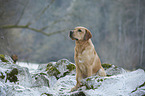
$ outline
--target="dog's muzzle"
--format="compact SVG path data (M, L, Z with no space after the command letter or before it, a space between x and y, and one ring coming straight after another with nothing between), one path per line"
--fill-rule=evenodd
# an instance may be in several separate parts
M70 31L70 37L73 38L73 31Z
M73 33L75 32L71 31L70 32L70 38L73 40L78 40L78 39L73 37Z

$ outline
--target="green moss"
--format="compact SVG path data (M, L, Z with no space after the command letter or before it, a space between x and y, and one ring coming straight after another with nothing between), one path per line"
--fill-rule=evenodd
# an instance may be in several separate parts
M6 60L4 55L2 54L0 54L0 58L2 61L3 62L8 62L10 61Z
M106 80L107 80L107 78L103 79Z
M34 75L33 74L32 78L36 77L34 78L37 79L37 76L44 75L48 76L47 75L46 73L39 73Z
M112 67L112 64L101 64L103 68L108 68Z
M47 64L47 66L46 70L48 75L50 76L54 76L58 79L67 75L71 73L70 72L74 70L76 68L74 64L67 62L69 61L65 59L61 59L63 60L60 60L54 64L51 63ZM65 69L65 71L62 72L62 68L61 70L62 67L64 71ZM62 73L61 74L61 75L58 74Z
M99 81L103 82L103 79L98 79L97 82L101 82Z
M2 79L6 78L5 77L1 71L1 73L0 78Z
M74 64L68 64L70 65L66 65L68 70L71 71L75 69L76 68Z
M48 67L52 66L52 63L48 63L47 66Z
M6 81L5 81L6 83L8 79L10 82L14 82L14 83L18 81L18 79L16 75L18 74L18 69L14 68L10 73L6 73L7 75Z
M18 75L18 70L19 69L15 68L11 71L11 74L16 75Z
M98 77L95 77L96 80Z
M91 78L87 78L86 81L91 81Z
M38 73L41 75L48 75L45 73Z
M46 95L47 96L54 96L52 94L46 93L42 93L40 96Z
M108 75L107 73L107 77L109 77L113 75Z
M6 57L2 54L0 54L0 58L4 58Z
M95 86L91 85L91 89L94 89L94 87Z
M60 77L63 77L69 74L71 72L66 71L68 72L64 72L63 74L64 75Z
M98 85L98 87L96 89L101 86L102 85Z
M48 74L48 75L53 76L55 76L58 80L58 74L60 74L59 70L55 67L53 66L51 66L46 69L46 70Z

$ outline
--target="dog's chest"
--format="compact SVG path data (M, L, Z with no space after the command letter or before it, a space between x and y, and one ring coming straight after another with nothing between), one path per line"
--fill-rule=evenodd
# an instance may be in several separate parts
M85 65L91 61L92 55L93 55L92 50L85 50L79 53L80 52L77 52L75 53L76 57L75 55L76 58L75 59L77 63L80 63L78 64L84 66L84 62L85 64Z

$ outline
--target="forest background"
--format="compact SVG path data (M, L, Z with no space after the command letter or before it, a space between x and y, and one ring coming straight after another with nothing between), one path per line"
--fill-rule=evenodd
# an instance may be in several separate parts
M68 37L69 31L73 29L77 26L83 26L87 28L91 31L93 36L92 41L95 46L95 48L101 59L102 63L109 63L131 70L139 68L145 69L145 5L145 0L0 0L0 54L4 54L8 55L17 54L20 61L40 63L46 63L52 61L56 61L60 59L65 58L73 62L74 62L74 49L75 43Z

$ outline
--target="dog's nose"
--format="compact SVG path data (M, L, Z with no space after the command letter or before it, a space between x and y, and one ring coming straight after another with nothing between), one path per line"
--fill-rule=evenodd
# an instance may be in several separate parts
M70 31L70 38L72 36L73 32L74 31Z
M71 30L70 33L71 34L74 32Z

